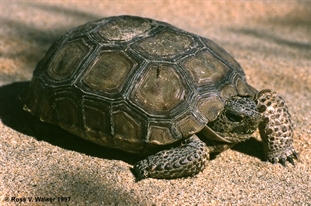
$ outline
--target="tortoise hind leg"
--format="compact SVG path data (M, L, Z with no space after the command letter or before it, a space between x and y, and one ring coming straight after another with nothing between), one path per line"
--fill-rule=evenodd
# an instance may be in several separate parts
M176 178L181 177L192 176L202 171L205 167L205 163L209 158L209 154L208 149L205 144L195 135L194 135L186 139L184 144L179 147L161 151L138 162L134 167L134 169L137 175L138 179L148 178L149 177L153 178L166 179Z

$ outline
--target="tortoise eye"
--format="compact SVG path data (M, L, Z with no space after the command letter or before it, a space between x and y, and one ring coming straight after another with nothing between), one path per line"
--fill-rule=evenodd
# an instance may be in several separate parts
M227 111L226 114L226 116L230 121L235 122L239 122L244 118L242 117L237 114L230 111Z

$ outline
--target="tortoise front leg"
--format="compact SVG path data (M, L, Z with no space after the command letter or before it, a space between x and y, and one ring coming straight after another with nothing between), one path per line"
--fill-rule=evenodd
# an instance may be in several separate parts
M137 175L138 179L149 178L147 177L156 178L163 178L168 179L181 177L192 176L202 171L205 167L205 163L209 158L209 154L208 149L205 144L195 135L194 135L184 141L186 142L179 147L161 151L154 155L150 156L145 159L138 162L134 167L135 172Z
M290 119L290 115L284 101L277 93L270 90L264 90L259 92L256 96L257 105L258 111L262 113L264 119L259 125L259 129L260 133L264 146L265 155L266 159L273 163L277 163L280 162L284 167L286 159L294 165L293 157L294 158L298 159L298 156L292 144L293 142L293 127Z

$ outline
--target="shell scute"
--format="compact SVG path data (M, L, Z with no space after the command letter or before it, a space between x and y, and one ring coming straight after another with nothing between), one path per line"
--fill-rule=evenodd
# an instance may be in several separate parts
M112 94L120 92L125 84L127 79L131 74L136 67L137 63L128 57L124 52L120 51L109 51L107 52L103 52L97 56L86 70L86 74L83 76L82 81L83 85L87 87L92 91L95 91L104 94Z
M139 82L137 82L135 87L130 98L138 107L143 109L146 113L159 114L166 114L184 100L186 93L186 89L183 84L182 80L176 71L174 67L167 65L157 65L146 68L146 72L143 73Z
M46 70L47 75L48 75L50 80L54 80L55 82L59 82L70 79L73 75L73 73L77 72L77 69L83 61L88 55L86 54L90 53L91 48L82 40L79 40L67 43L60 48L57 52L55 56L51 59L51 63L49 65Z

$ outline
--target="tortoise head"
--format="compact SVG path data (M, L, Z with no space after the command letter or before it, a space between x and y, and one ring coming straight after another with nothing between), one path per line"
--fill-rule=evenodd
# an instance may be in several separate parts
M235 142L239 142L244 139L248 139L250 134L251 134L257 129L258 125L263 119L261 114L257 109L255 101L250 97L245 97L235 96L227 101L224 108L214 121L208 123L207 126L228 142L234 143Z

